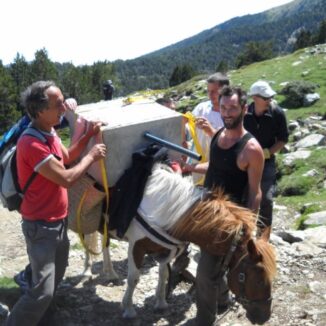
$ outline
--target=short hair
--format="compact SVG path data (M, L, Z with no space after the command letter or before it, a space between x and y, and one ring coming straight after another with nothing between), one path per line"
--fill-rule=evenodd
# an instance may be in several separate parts
M239 87L235 87L227 85L225 87L224 85L220 92L220 96L222 97L223 96L230 97L235 94L238 95L238 102L242 108L247 104L247 93Z
M225 75L223 73L217 72L208 77L207 82L208 83L218 84L220 86L229 85L230 83L229 78Z
M21 95L21 103L31 118L37 118L38 113L48 108L48 101L49 99L46 93L47 89L53 86L57 87L53 81L37 81L30 85Z

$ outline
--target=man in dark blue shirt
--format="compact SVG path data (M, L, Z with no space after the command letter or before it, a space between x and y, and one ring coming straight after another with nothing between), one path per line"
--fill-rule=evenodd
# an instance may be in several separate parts
M273 196L275 188L276 176L275 157L275 153L281 150L287 142L289 134L285 115L283 110L273 101L273 97L276 93L266 81L257 81L252 85L248 94L252 97L253 101L249 106L247 113L244 118L244 126L257 140L263 149L265 160L264 169L261 184L262 196L259 215L260 217L257 224L259 233L267 229L270 235L271 230L273 209Z

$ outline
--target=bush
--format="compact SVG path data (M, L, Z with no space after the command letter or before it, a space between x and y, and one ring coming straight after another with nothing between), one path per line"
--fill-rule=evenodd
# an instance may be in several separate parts
M280 181L277 188L277 193L278 195L287 196L301 196L306 194L311 188L314 182L314 179L309 177L299 176L294 176L288 175L290 176L284 176Z
M285 99L282 104L284 106L294 108L298 108L304 106L304 101L305 95L310 93L314 93L316 88L318 87L318 85L314 83L306 81L293 81L289 83L281 90L280 94L284 95Z

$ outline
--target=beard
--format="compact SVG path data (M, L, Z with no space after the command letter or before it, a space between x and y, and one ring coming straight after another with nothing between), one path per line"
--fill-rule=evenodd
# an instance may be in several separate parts
M226 118L222 118L224 125L226 129L235 129L242 123L243 119L243 114L241 113L238 117L234 118L230 121L226 122L225 119Z

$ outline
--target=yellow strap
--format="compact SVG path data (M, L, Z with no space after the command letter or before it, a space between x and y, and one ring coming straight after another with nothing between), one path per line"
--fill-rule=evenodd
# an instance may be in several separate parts
M146 97L142 95L134 95L136 96L128 97L127 98L123 100L123 105L129 105L133 103L142 101L147 100L148 100L148 97Z
M105 160L104 158L99 161L102 179L103 185L105 191L106 197L105 222L104 220L103 236L102 247L104 249L105 249L107 240L108 238L108 232L109 216L108 211L109 213L109 192L108 177L105 164ZM99 139L102 144L103 142L103 134L101 130L99 133Z
M198 138L196 130L196 117L189 111L182 115L188 119L188 124L191 136L193 140L197 153L201 155L201 158L200 163L206 162L208 160L207 159L204 153L201 145L199 141L198 142ZM196 185L203 185L204 181L204 177L203 175L196 183Z
M189 128L197 153L201 155L201 158L200 162L206 162L207 160L200 143L199 144L198 137L196 131L196 117L189 111L182 115L188 119L188 124Z
M107 227L109 223L109 213L108 215L109 207L109 191L107 174L105 166L105 162L104 158L100 160L99 161L103 185L106 196L105 220L104 223L103 232L102 245L102 249L105 249L108 237L108 229ZM77 229L80 240L85 250L90 253L94 255L98 255L102 253L100 252L97 253L92 250L88 248L84 240L84 236L82 232L81 221L81 214L83 203L85 199L87 193L87 189L86 189L79 203L77 211ZM103 142L102 131L100 131L98 135L99 135L99 142L101 143Z

